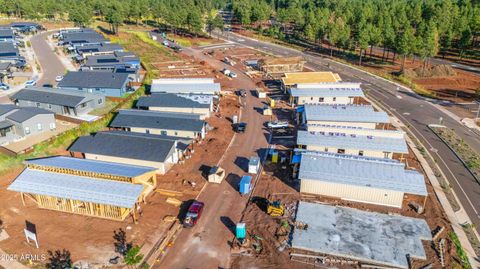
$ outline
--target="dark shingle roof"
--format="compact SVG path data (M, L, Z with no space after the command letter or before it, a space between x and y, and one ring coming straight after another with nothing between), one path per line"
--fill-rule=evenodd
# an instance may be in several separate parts
M14 56L18 55L18 48L16 48L12 42L0 42L0 56Z
M80 137L70 146L69 151L104 155L125 158L151 161L158 162L163 162L173 153L175 145L175 140L162 139L155 135L140 134L129 132L100 132L93 135Z
M12 30L7 28L8 29L0 29L0 37L3 38L13 38L14 36L13 32Z
M58 87L73 88L100 88L121 89L126 83L128 79L128 74L124 73L95 72L91 71L73 71L66 74L63 79L58 85Z
M212 100L210 95L198 95L190 94L192 95L187 95L168 93L157 93L147 97L140 97L137 102L137 107L170 107L193 108L209 108Z
M101 42L108 41L107 39L100 34L96 32L92 31L88 31L84 32L75 32L67 33L63 34L63 41L66 43L70 42L75 43L82 43L97 42Z
M13 110L19 109L19 107L15 105L11 104L0 104L0 116L5 114Z
M13 125L10 121L4 120L6 121L0 121L0 129L3 129L13 126Z
M173 113L139 110L120 110L111 123L109 127L137 127L146 128L163 129L176 130L193 131L197 132L201 131L204 125L204 121L199 119L199 115L184 113Z
M81 53L88 52L102 52L115 51L119 51L123 50L123 47L118 44L108 43L103 43L99 44L94 44L81 46L77 48L77 52Z
M19 109L18 111L14 112L6 117L7 119L20 123L25 121L37 115L42 114L54 114L53 112L43 109L35 107L18 107Z
M72 91L56 89L34 88L27 88L23 89L11 96L11 100L23 100L64 106L74 107L86 101L84 100L92 98L87 98L89 94L77 91Z

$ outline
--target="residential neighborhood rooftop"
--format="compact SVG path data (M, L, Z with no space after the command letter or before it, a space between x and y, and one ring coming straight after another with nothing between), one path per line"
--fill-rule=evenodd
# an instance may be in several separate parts
M132 178L156 170L156 168L144 166L140 166L94 160L61 156L54 156L50 157L26 160L25 163L28 165L35 165L47 167L52 167L82 171L126 177Z
M308 145L327 147L346 149L355 149L373 151L401 153L408 153L408 148L404 138L385 137L370 135L363 135L339 133L335 133L315 132L299 130L297 134L297 145Z
M88 100L92 99L95 95L90 93L80 92L75 90L59 89L46 88L34 87L26 88L19 91L10 97L13 100L25 100L29 101L42 103L59 105L63 106L74 107Z
M212 101L213 101L213 95L189 94L160 93L158 93L147 97L143 96L139 98L136 104L137 107L172 107L195 108L209 108Z
M12 191L57 197L67 199L89 202L117 206L127 208L132 208L143 190L143 186L139 184L130 184L130 183L80 176L56 173L26 168L7 189Z
M427 257L421 240L432 240L431 232L425 220L407 217L383 214L342 207L304 202L300 201L298 207L295 219L297 223L304 223L308 225L307 229L294 228L292 239L292 248L300 249L337 257L356 260L366 263L397 268L409 268L408 257L425 260Z
M34 107L17 107L18 110L8 115L6 118L12 121L16 122L21 123L35 116L42 114L52 114L54 113L45 109Z
M404 164L395 160L369 157L357 156L323 152L303 151L301 155L299 178L323 181L340 184L345 184L357 186L397 191L407 193L426 196L427 192L424 178L422 174L414 170L406 170Z
M306 120L321 121L344 122L360 122L383 123L389 123L389 119L388 114L382 111L375 111L372 105L335 105L313 104L306 104L304 105Z
M120 89L127 83L128 77L128 73L114 73L106 72L84 71L70 71L65 75L63 79L59 82L58 87L73 88L101 88Z
M147 110L136 110L132 109L130 110L120 110L110 124L110 127L136 127L160 129L175 130L196 131L200 132L204 126L205 122L199 118L199 115L186 113L163 112Z
M70 147L68 150L72 152L78 152L125 158L137 159L151 161L162 162L166 160L174 150L176 141L163 138L161 136L145 134L139 134L132 132L123 132L117 131L115 132L99 132L92 135L79 137Z

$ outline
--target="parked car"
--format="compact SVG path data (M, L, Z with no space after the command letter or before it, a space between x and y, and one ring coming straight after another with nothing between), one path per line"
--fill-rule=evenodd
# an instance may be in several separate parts
M190 206L183 222L184 227L192 227L197 223L201 216L204 206L204 202L194 201Z
M229 75L229 77L234 78L238 77L237 76L237 74L233 72L230 72Z
M245 89L241 89L237 91L238 96L245 97L246 97L247 93Z
M10 89L10 86L9 85L4 83L0 83L0 90L6 90Z
M288 121L271 121L267 123L267 127L273 129L284 128L288 128L289 126L289 125Z
M238 133L244 133L246 131L247 123L243 122L239 122L241 123L236 124L234 129L236 129L234 130Z
M37 81L34 79L30 80L29 80L25 82L25 86L35 86Z
M56 76L55 81L57 82L61 82L59 81L63 80L64 77L61 75L57 75L59 76Z
M223 74L228 76L228 75L232 72L228 69L225 68L221 71Z

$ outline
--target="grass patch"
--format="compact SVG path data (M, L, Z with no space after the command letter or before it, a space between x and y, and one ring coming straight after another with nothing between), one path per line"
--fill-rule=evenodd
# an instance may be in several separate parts
M113 108L119 104L119 102L111 101L113 100L106 99L105 105L102 107L95 109L88 113L88 114L96 116L102 116L113 110Z
M464 269L472 269L472 267L469 262L468 257L464 251L459 240L457 235L455 233L451 232L449 235L456 248L456 251L459 259L462 264L461 264Z

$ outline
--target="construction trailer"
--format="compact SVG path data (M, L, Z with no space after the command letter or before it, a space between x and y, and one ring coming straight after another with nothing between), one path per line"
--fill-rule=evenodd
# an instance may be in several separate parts
M250 158L248 165L248 173L253 174L257 174L259 170L260 166L260 158L255 156L254 156Z
M306 62L304 58L300 56L295 57L289 57L275 58L271 57L259 60L258 65L259 69L264 72L268 75L289 72L299 72L303 71L304 66Z
M26 161L27 166L8 188L8 190L20 192L23 204L27 205L25 197L31 198L40 208L101 218L120 221L131 215L136 222L136 209L141 202L146 203L146 196L152 192L156 184L155 175L156 168L97 161L64 157L52 157Z
M250 176L244 175L241 179L239 185L239 191L241 195L245 195L248 194L251 190L253 186L252 185L252 177Z

